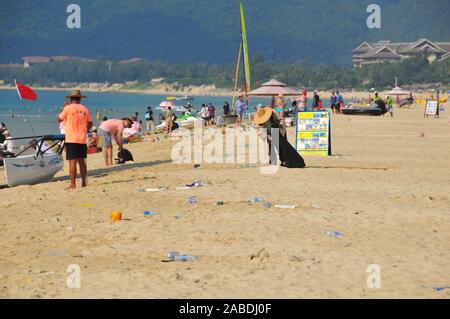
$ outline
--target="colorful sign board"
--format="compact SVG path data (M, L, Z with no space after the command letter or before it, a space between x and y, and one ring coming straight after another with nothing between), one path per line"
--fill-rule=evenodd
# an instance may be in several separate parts
M300 155L313 156L331 156L331 132L330 113L326 111L323 112L298 112L297 119L296 148Z
M425 112L425 116L438 116L439 114L438 101L427 100Z

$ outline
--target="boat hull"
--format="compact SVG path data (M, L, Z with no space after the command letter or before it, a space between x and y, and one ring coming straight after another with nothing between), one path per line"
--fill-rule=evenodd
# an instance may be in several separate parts
M8 186L11 187L15 187L21 185L31 185L51 181L54 177L63 167L64 163L62 156L59 154L44 154L43 156L27 155L14 158L4 158L5 173Z

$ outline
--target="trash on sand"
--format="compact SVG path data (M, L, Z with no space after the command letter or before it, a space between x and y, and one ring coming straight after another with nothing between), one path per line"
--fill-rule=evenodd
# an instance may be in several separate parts
M144 211L143 214L145 217L149 217L159 215L161 214L159 213L149 211Z
M312 204L312 207L316 209L320 209L322 207L320 205L316 204Z
M432 287L433 290L440 292L445 290L450 289L450 286L446 286L448 287Z
M175 261L186 262L193 262L197 260L197 257L195 256L185 254L181 254L178 252L169 252L168 256L166 261L171 262Z
M176 213L174 217L176 218L174 219L178 219L177 220L181 218L181 214L180 213Z
M218 206L222 206L225 205L224 201L219 201L215 204Z
M200 169L201 165L199 164L195 164L194 167L194 169Z
M196 180L198 181L194 181L190 184L185 186L188 187L199 187L206 186L210 185L210 183L206 181Z
M186 187L188 186L184 187L180 187L176 188L177 191L184 190L188 190L192 188L190 187Z
M338 232L328 232L330 231L326 232L326 233L329 237L340 238L344 236L342 233Z
M80 204L81 207L93 207L97 205L94 204Z
M192 196L188 198L188 203L193 204L197 204L198 202L197 198L194 196Z
M271 208L272 207L272 203L268 202L265 202L263 205L264 208Z
M296 205L275 205L276 208L283 209L295 209L299 207Z
M255 197L251 197L248 201L249 204L254 204L261 203L263 200L261 198L254 196Z
M141 188L137 191L140 192L159 192L166 191L169 189L165 187L158 187L160 188L148 189Z
M111 219L114 223L115 222L122 220L122 213L117 211L113 211L111 214Z

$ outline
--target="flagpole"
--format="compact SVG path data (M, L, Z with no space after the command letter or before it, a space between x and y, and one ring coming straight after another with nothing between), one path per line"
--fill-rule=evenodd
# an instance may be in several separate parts
M34 136L36 136L35 130L34 129L29 118L28 117L27 111L22 97L18 88L17 84L17 80L13 80L15 81L16 88L18 92L19 97L21 101L23 109L24 109L25 115L26 116L24 120L28 123L32 131Z

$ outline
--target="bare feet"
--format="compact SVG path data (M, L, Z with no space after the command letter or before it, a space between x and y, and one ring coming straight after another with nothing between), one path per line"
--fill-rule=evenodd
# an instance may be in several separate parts
M63 190L68 191L72 191L76 190L76 186L74 187L75 186L70 186L66 188Z

